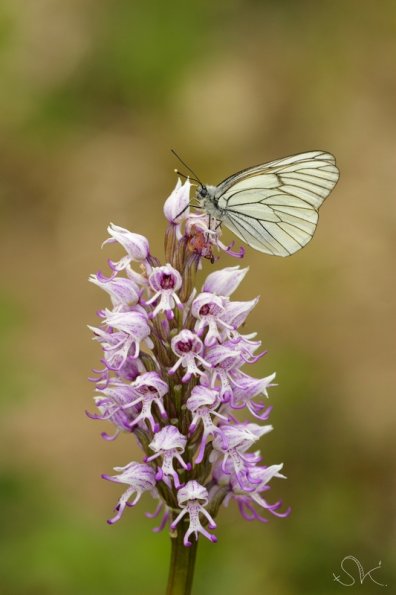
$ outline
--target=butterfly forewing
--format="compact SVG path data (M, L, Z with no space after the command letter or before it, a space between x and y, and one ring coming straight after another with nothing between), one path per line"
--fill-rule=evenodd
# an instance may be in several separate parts
M304 246L313 236L318 218L318 209L336 184L339 174L334 158L331 154L319 151L312 151L250 168L231 176L218 185L216 194L217 204L222 213L221 219L223 223L245 242L257 250L274 255L285 256L292 254Z

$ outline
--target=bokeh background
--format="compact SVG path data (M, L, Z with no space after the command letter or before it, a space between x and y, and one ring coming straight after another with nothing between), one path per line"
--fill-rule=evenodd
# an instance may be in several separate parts
M83 411L91 406L92 386L85 380L100 354L85 325L96 321L95 311L108 302L87 280L89 273L105 269L108 252L99 251L110 221L150 237L153 253L161 254L165 225L161 206L175 184L175 161L168 149L174 146L206 182L215 183L240 168L318 147L336 154L342 180L324 206L314 242L290 259L278 259L248 251L244 263L252 269L237 296L243 300L261 294L261 301L246 327L259 332L269 353L256 374L278 373L279 386L271 391L273 433L263 440L262 448L268 463L284 462L287 481L278 480L273 493L294 508L289 520L271 519L267 526L244 522L232 506L219 516L218 545L200 542L194 593L330 595L346 590L332 579L344 556L354 554L368 571L382 561L382 570L373 576L396 592L395 499L395 306L396 36L396 4L392 1L245 1L22 0L0 0L0 76L1 326L0 349L1 379L0 592L9 595L157 595L165 590L169 551L167 532L156 536L144 512L153 508L149 498L127 513L117 527L106 526L120 489L102 481L99 475L138 456L134 442L125 435L109 445L99 437L105 425L88 421ZM367 579L355 592L376 593L384 589ZM224 255L223 266L235 264Z

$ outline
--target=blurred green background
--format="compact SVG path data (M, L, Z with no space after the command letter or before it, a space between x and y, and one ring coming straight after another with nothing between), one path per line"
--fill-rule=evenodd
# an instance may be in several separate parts
M323 208L315 241L290 259L272 258L249 250L243 263L252 268L237 297L244 300L260 294L262 300L247 324L250 331L258 329L269 354L256 374L278 373L279 387L271 390L273 432L261 444L267 463L284 462L287 481L274 482L273 498L280 497L294 509L290 519L272 519L268 526L244 522L233 506L220 514L217 546L200 542L194 593L332 595L346 590L332 579L345 555L356 555L367 571L382 561L382 570L373 576L396 593L395 437L396 432L394 322L395 269L396 7L394 1L280 1L238 0L174 2L110 0L0 0L0 176L2 272L0 362L2 369L1 457L0 592L7 595L49 595L162 594L166 583L169 549L167 533L155 535L143 513L154 506L147 498L115 527L105 525L121 490L102 481L99 475L140 455L126 435L108 445L98 435L106 426L87 420L83 410L91 407L92 388L85 379L101 354L84 325L96 322L95 311L108 302L87 280L89 273L105 268L107 253L99 251L109 221L149 236L154 254L161 254L165 225L161 206L175 184L170 147L175 147L207 183L215 183L240 168L318 147L335 153L341 172L341 181ZM368 579L353 591L373 594L384 590ZM222 257L223 267L235 264L230 258Z

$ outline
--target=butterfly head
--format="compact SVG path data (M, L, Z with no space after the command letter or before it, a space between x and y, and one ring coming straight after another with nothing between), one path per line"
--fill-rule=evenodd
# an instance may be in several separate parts
M197 187L196 195L196 199L200 202L201 206L205 206L209 203L214 203L217 207L217 201L216 194L217 186L208 186L201 184Z
M206 186L204 185L199 185L197 189L197 191L196 196L198 200L205 200L208 196L208 190Z

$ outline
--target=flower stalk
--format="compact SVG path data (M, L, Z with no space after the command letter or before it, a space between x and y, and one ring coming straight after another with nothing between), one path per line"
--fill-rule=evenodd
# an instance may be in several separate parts
M183 520L178 528L170 534L171 544L171 555L166 595L190 595L192 591L192 587L194 574L196 557L197 553L198 541L194 541L190 547L185 547L183 541L183 536L188 528L188 520Z

